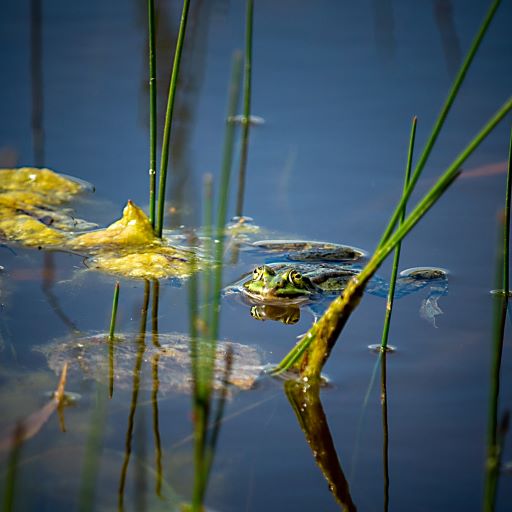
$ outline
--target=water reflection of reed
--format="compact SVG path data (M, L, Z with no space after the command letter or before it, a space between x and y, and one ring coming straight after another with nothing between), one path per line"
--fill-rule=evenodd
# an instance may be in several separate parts
M152 359L152 391L151 395L152 411L153 432L155 447L155 464L156 474L155 491L157 496L161 497L162 481L163 476L162 469L162 457L161 440L159 426L158 394L160 381L159 382L158 368L160 355L158 351ZM151 324L152 342L155 347L160 347L158 336L158 319L159 297L159 280L153 280L152 320Z
M388 418L388 408L387 385L387 352L383 351L380 356L381 378L381 398L382 418L383 440L383 448L382 446L383 458L384 494L384 512L387 512L389 508L389 489L390 485L389 474L389 441Z
M124 510L124 496L127 472L132 450L132 441L134 426L134 420L137 407L140 383L141 370L145 348L145 338L148 310L150 295L150 285L149 281L145 280L144 289L144 293L139 330L139 334L137 338L137 349L133 375L132 392L125 441L125 451L123 463L121 469L118 491L118 510Z
M31 122L33 159L35 167L43 167L45 163L44 103L43 56L43 23L42 0L31 0L30 5L30 65L32 102L31 107ZM63 310L61 305L53 290L55 278L55 271L54 254L46 251L43 258L42 278L42 289L51 308L68 329L73 333L79 332L76 325Z
M434 0L433 6L435 19L440 33L442 46L449 75L452 76L456 73L462 57L461 47L454 20L453 6L451 0Z
M357 510L350 493L349 485L340 463L320 398L320 385L318 381L312 384L296 381L287 381L284 386L284 390L295 413L298 421L313 454L316 462L326 480L335 499L344 511L353 512Z

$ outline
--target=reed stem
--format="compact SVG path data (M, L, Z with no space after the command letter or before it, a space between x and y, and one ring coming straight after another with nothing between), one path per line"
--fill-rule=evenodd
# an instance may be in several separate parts
M120 284L118 280L115 285L114 293L113 297L111 317L109 333L109 340L112 341L114 340L116 322L119 296Z
M203 197L204 197L203 220L205 244L205 253L208 260L213 259L212 227L213 209L213 176L209 173L204 176L203 188L204 192ZM203 287L203 305L209 304L212 284L212 270L208 266L203 273L202 277ZM204 307L201 323L201 336L207 335L209 330L209 307Z
M245 49L244 68L244 94L243 105L244 103L242 122L242 141L239 174L238 192L237 197L236 215L240 217L243 215L244 194L245 186L249 139L251 108L251 85L252 63L252 44L253 22L253 16L254 4L253 0L247 0L246 15Z
M321 369L325 363L340 332L351 313L357 306L367 283L399 241L404 238L445 192L460 173L459 168L484 139L512 108L512 97L505 103L457 157L429 191L406 218L404 222L376 251L356 279L351 280L342 295L334 300L319 321L312 326L275 369L273 373L280 373L294 366L300 365L299 358L304 365L299 369L303 376L319 377ZM310 343L315 340L314 344Z
M502 449L502 440L498 434L498 418L501 364L509 293L508 258L510 253L508 248L510 224L510 190L511 182L510 177L512 166L512 129L511 131L506 187L505 214L503 236L504 247L501 255L502 261L498 261L498 269L497 284L504 287L493 296L494 304L494 315L493 338L491 371L490 380L490 391L487 434L487 453L483 511L488 512L495 511L495 507Z
M495 0L490 7L478 32L453 83L448 95L435 123L429 138L418 161L410 180L406 191L403 195L394 212L379 242L378 247L380 248L390 236L404 207L412 192L419 178L433 147L442 128L452 105L459 91L468 70L499 5L501 0Z
M156 29L155 24L155 13L154 0L148 0L148 27L149 49L149 113L150 125L149 129L150 149L149 176L150 183L149 188L149 218L152 226L155 230L156 177L156 147L157 111L156 96L157 98L156 65L155 33Z
M188 14L190 0L184 0L178 36L170 82L168 100L165 119L160 168L158 195L158 215L156 221L156 235L161 238L163 229L163 222L165 206L165 193L169 155L169 147L172 124L173 111L178 77Z
M510 291L509 274L509 252L510 230L510 222L511 196L512 182L511 178L512 166L512 128L511 131L510 140L509 144L508 167L507 172L506 191L504 224L503 243L503 291L506 296L509 296Z
M384 351L387 349L389 331L395 292L401 248L401 241L396 245L387 300L386 311L381 341L381 350ZM417 122L417 116L413 117L410 135L406 167L404 182L403 193L404 195L410 179L410 174L411 170ZM406 212L406 203L404 203L404 207L400 215L399 226L403 224Z
M219 200L217 216L215 254L215 267L213 291L212 316L211 317L211 339L218 339L219 322L220 292L222 285L222 263L224 247L224 232L226 221L229 190L229 184L233 158L234 142L234 124L231 120L235 114L238 106L241 68L241 57L240 52L236 52L233 56L230 81L228 104L223 150L221 177L219 192Z

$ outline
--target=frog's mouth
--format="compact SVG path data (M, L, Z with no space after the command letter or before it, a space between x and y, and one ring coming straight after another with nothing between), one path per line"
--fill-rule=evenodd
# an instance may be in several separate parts
M243 294L257 304L263 304L274 305L285 304L289 305L298 304L303 304L311 301L315 293L305 290L295 294L279 295L274 288L264 288L259 292L254 292L242 286L241 290Z

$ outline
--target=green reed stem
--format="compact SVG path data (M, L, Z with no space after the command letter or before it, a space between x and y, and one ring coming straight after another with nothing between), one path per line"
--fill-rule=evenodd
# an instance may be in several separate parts
M241 56L239 51L233 55L229 90L220 185L214 248L210 245L209 255L214 255L213 287L211 308L207 308L208 337L197 342L197 325L191 325L192 349L191 353L193 378L195 383L193 401L195 425L195 447L194 451L195 471L192 505L192 511L201 511L211 466L213 461L213 449L219 432L213 436L208 446L207 426L210 416L212 381L214 376L216 356L216 341L218 337L219 321L220 294L222 283L222 266L224 242L224 228L226 222L230 175L232 166L234 143L234 124L232 119L236 113L239 96L241 69ZM192 323L197 316L197 281L191 285L190 303ZM222 396L216 413L222 414L224 406ZM205 226L211 225L211 212L205 216ZM211 275L209 271L205 277L208 291ZM209 211L211 205L205 205L205 211Z
M508 247L510 226L510 188L511 182L510 177L512 166L512 129L511 131L506 185L505 214L503 235L504 247L497 265L498 273L496 281L498 286L502 285L502 289L497 291L493 298L494 304L493 345L490 382L490 392L488 418L486 474L485 478L483 511L488 512L494 511L495 507L503 441L498 434L498 418L500 383L500 375L506 319L509 296L509 261L509 251Z
M115 330L118 306L120 284L118 280L115 285L112 307L110 327L108 341L109 339L109 397L112 398L114 389L114 348Z
M251 84L252 62L252 50L253 16L254 4L253 0L247 0L246 15L245 52L244 67L244 91L242 127L242 140L239 173L239 177L236 212L236 216L243 216L243 211L244 195L248 154L251 109Z
M86 512L95 509L95 492L103 447L102 439L103 439L107 408L103 386L97 385L96 403L91 415L88 434L86 444L82 470L80 494L78 509L81 512Z
M396 245L388 293L385 318L381 341L381 349L385 352L388 342L388 337L393 306L397 275L401 249L401 241ZM409 143L403 191L402 193L405 194L409 183L412 163L417 122L416 115L412 121ZM406 210L406 203L404 203L404 207L400 215L399 224L401 226L405 218Z
M213 206L213 176L209 173L204 176L203 188L204 192L203 220L205 243L205 251L207 259L211 260L213 257L212 230ZM208 266L203 273L202 277L203 287L203 306L209 304L211 291L212 274L211 270ZM209 314L210 312L208 307L204 307L203 312L201 326L201 335L206 335L209 330Z
M170 82L164 129L160 167L159 185L158 194L158 214L156 224L156 235L161 238L163 229L163 222L165 206L165 193L169 155L169 147L172 124L173 111L178 77L188 14L190 0L184 0L178 36Z
M149 109L150 126L149 133L150 148L149 177L150 181L149 192L149 205L150 221L154 230L155 227L156 185L156 153L157 147L156 143L157 117L157 106L156 102L157 94L156 69L156 54L155 33L156 29L155 22L155 13L154 0L148 0L148 28L149 50L149 98L150 102Z
M511 196L512 182L511 178L512 166L512 128L509 145L508 165L507 174L506 189L505 212L503 242L503 292L508 296L510 291L509 274L509 251L510 229L510 222Z
M110 341L114 340L116 322L118 306L119 294L120 284L118 280L115 285L112 306L111 319L109 333L109 339Z
M219 201L217 213L216 237L220 240L224 233L224 227L226 223L229 191L229 186L234 150L234 139L235 127L232 119L235 115L238 107L240 87L242 55L240 51L235 51L232 57L232 62L229 89L225 132L223 150L219 188Z
M406 203L410 196L418 180L441 130L452 105L458 93L475 55L500 3L500 0L495 0L490 7L478 32L452 85L451 89L435 123L429 138L420 157L412 175L407 189L398 204L379 242L379 249L390 236Z
M224 247L224 230L226 222L229 190L229 184L233 158L235 125L231 120L235 114L238 106L241 70L241 57L239 52L235 52L233 56L230 81L228 104L223 150L221 177L219 192L219 201L217 215L216 236L217 242L215 245L215 266L212 309L211 326L210 337L214 340L218 339L219 321L220 293L222 286L222 263Z
M309 330L275 369L273 373L279 373L297 365L300 357L305 366L299 369L304 376L318 377L340 332L351 313L357 306L368 281L373 276L384 260L399 242L404 238L445 192L460 173L459 168L484 139L512 108L512 98L510 98L471 141L468 145L456 158L435 184L407 217L403 223L376 251L358 276L350 282L342 295L334 300L319 321L315 324ZM315 343L309 346L314 338Z

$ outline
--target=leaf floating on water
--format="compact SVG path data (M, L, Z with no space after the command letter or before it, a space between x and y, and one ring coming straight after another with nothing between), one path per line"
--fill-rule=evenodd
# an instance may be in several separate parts
M0 439L0 452L8 450L14 446L27 440L36 435L52 414L56 410L64 396L64 392L67 375L68 365L66 361L62 366L62 370L58 386L52 398L47 404L37 411L33 413L25 419L18 423L17 433L15 436L9 435L3 435Z

